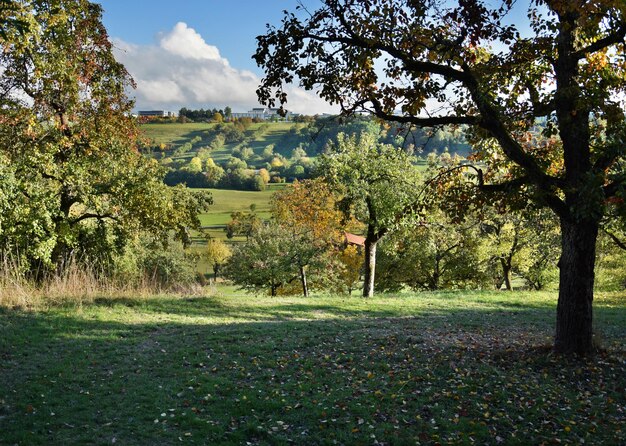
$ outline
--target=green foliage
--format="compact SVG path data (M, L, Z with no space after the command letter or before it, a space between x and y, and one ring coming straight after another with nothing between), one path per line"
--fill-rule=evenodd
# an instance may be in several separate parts
M246 237L248 239L262 226L262 222L254 212L249 213L238 211L236 211L231 214L231 221L226 226L225 231L228 238L241 235Z
M262 225L249 235L246 242L235 247L232 256L224 269L224 276L228 278L243 289L257 293L264 291L269 291L270 295L275 296L280 287L294 280L297 276L297 272L289 255L287 234L277 225Z
M365 275L364 296L371 297L374 289L376 256L376 244L388 233L396 229L414 213L418 198L419 175L412 157L390 145L378 144L376 133L364 133L359 137L339 134L337 147L319 158L317 170L328 182L336 187L339 194L343 196L342 206L347 219L354 218L366 227L365 246Z
M433 210L415 227L408 226L392 234L382 242L378 270L378 288L385 291L402 289L406 285L415 290L470 289L491 288L491 284L487 272L487 260L488 256L485 252L479 226L476 222L463 225L453 225L441 211Z
M222 241L218 239L212 238L207 243L206 256L208 261L212 266L215 278L217 278L221 268L231 256L232 252L231 248Z
M597 269L596 267L597 284L596 288L602 290L609 290L622 291L626 290L626 250L616 244L614 240L604 232L599 239Z
M171 239L165 245L149 236L142 236L134 239L125 245L122 252L113 257L111 276L125 286L134 285L139 287L147 285L153 289L164 290L182 290L195 282L196 278L195 266L197 261L194 256L186 251L181 243Z
M202 172L203 168L202 161L200 157L193 157L190 161L188 165L186 167L188 171L194 173L198 173Z
M317 173L339 189L345 198L345 203L350 206L345 209L362 223L371 227L374 232L384 231L395 227L408 206L415 201L418 190L418 173L413 158L391 146L378 144L374 134L364 133L360 137L338 134L338 145L327 154L320 156L317 167Z
M139 132L131 115L132 102L126 97L126 90L132 86L132 81L123 66L115 62L107 34L101 22L101 7L84 0L68 0L54 3L27 1L16 4L15 17L29 25L27 29L7 28L0 38L0 63L3 67L0 80L4 90L0 98L0 173L7 182L0 195L1 206L11 205L0 228L0 247L5 252L18 252L27 258L34 274L62 263L69 254L93 257L99 245L101 258L111 258L111 250L121 251L125 242L146 231L163 242L174 232L179 240L186 241L188 228L199 226L197 214L210 203L210 197L191 193L182 188L168 188L162 181L164 171L155 160L144 158L134 147ZM103 243L97 244L97 237L102 237Z

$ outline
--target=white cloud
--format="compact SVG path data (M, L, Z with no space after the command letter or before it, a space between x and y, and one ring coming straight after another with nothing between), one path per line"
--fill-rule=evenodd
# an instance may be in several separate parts
M182 22L178 22L170 33L163 36L160 40L160 47L172 54L178 55L186 59L197 59L220 60L221 58L218 48L207 44L200 34L193 29L188 27L186 23Z
M136 99L136 104L139 109L151 108L172 110L176 111L182 107L193 108L221 108L228 105L235 111L246 111L259 104L255 92L260 82L259 76L249 71L236 69L229 64L228 60L222 57L217 47L207 44L200 34L182 22L178 22L170 32L162 34L155 45L135 45L119 40L114 41L117 60L124 64L137 83L137 89L131 93ZM296 87L289 87L289 103L286 108L295 112L310 114L328 112L332 109L313 93Z

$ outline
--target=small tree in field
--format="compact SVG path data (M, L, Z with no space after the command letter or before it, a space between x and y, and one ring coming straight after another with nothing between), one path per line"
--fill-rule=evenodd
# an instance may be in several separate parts
M387 234L397 226L415 199L418 174L412 158L391 146L377 143L377 135L370 133L363 133L359 138L355 136L349 137L339 133L337 148L320 158L317 167L319 174L336 187L343 198L345 211L366 226L365 243L365 265L363 297L373 297L374 289L377 243Z
M222 240L211 238L207 243L207 249L206 253L208 261L212 266L214 274L214 280L217 280L218 275L222 267L230 257L232 253L231 249Z
M231 280L245 290L257 292L268 290L271 296L276 296L279 288L297 277L297 270L289 257L286 245L285 233L277 225L262 225L245 242L235 247L229 261L225 266L223 273L225 277Z
M621 0L538 0L529 4L528 36L520 34L507 15L515 1L503 0L494 6L483 0L460 0L456 3L440 0L322 0L320 8L305 15L286 14L280 28L269 27L267 34L259 37L256 61L267 71L257 94L264 104L286 103L284 83L299 79L304 88L317 89L322 97L340 106L345 114L365 109L382 118L417 126L467 125L473 141L488 140L494 142L476 150L482 161L492 168L476 177L482 190L506 192L511 196L526 196L537 205L551 208L559 219L561 232L560 282L554 346L556 353L592 354L594 269L598 231L605 216L624 214L626 175L623 168L626 145L626 122L622 102L626 89L626 67L623 56L626 45L626 8ZM545 123L544 134L553 138L549 145L534 145L528 133L540 118Z
M329 253L339 244L341 237L342 214L337 208L337 196L328 184L320 179L296 182L273 195L271 201L271 209L274 222L283 229L286 254L292 259L292 263L297 266L303 294L306 298L309 294L309 285L307 279L307 269L312 266L319 269L329 265Z

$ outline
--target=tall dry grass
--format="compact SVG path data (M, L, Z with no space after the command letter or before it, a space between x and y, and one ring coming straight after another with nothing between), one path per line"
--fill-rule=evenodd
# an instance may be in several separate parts
M139 280L125 281L108 277L96 269L72 260L68 261L55 273L45 275L43 279L38 282L27 279L20 269L18 261L5 257L0 263L0 307L15 309L41 309L52 306L67 305L74 305L79 306L92 303L97 299L142 299L164 294L192 296L209 295L216 293L214 287L207 287L199 284L183 285L176 285L164 287L155 280L154 276L147 275Z

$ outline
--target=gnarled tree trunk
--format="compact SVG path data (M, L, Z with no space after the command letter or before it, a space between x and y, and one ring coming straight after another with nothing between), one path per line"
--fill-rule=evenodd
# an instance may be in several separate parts
M587 355L593 353L594 349L592 339L593 330L592 326L593 314L592 310L596 243L598 232L598 222L573 222L561 219L562 241L562 254L559 262L560 272L560 284L557 313L555 344L555 352L560 353Z

